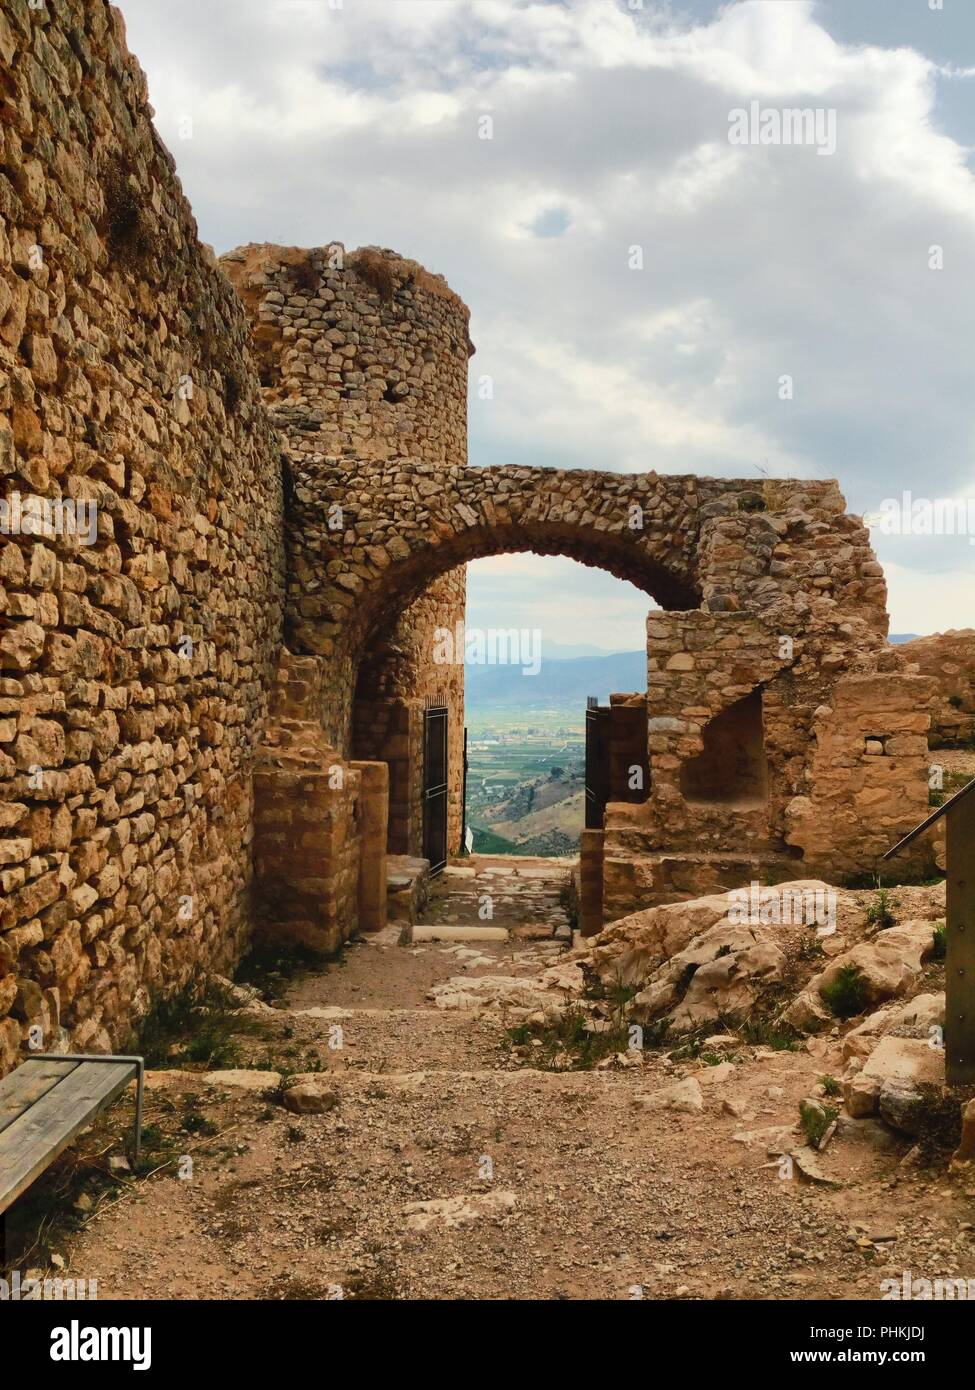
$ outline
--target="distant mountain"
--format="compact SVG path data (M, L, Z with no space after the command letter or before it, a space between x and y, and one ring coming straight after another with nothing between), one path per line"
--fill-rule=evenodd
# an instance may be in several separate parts
M609 650L590 643L568 644L562 644L543 639L541 645L543 660L570 660L583 657L597 657L615 654Z
M543 655L540 669L536 675L525 674L519 665L467 665L465 669L466 705L471 712L486 712L500 708L584 708L587 695L597 696L604 704L612 692L646 691L647 659L644 650L561 659Z
M524 674L521 666L509 664L497 665L469 664L465 667L466 705L471 713L490 713L491 709L510 708L583 709L587 695L595 695L605 704L610 693L646 691L646 653L642 651L605 653L594 647L590 653L567 658L561 654L575 649L569 645L543 643L541 667L536 675ZM913 641L917 634L891 634L889 641L895 645Z

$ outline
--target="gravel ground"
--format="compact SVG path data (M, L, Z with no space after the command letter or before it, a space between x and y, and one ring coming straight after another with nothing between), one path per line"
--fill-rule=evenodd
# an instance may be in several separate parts
M525 973L558 956L558 940L398 947L391 936L351 948L343 965L297 982L266 1039L248 1039L249 1061L297 1071L314 1064L335 1103L325 1114L291 1115L252 1073L250 1090L191 1072L159 1073L150 1088L147 1118L193 1161L190 1174L180 1179L171 1163L154 1176L125 1186L119 1201L102 1201L62 1250L73 1274L98 1280L100 1297L477 1299L782 1298L877 1299L884 1277L975 1277L975 1179L948 1178L943 1163L925 1169L902 1161L909 1146L873 1122L846 1123L819 1164L836 1188L785 1175L772 1149L798 1142L798 1103L822 1076L842 1070L838 1040L815 1040L795 1053L744 1047L735 1062L711 1067L654 1053L600 1070L552 1073L520 1065L505 1045L508 1021L499 1014L440 1013L426 997L431 985L455 973ZM695 1114L647 1109L645 1098L687 1076L699 1082L704 1104ZM441 911L460 917L476 902L467 885ZM110 1127L121 1135L130 1111L122 1104L111 1114ZM328 1048L336 1022L342 1027L342 1049Z

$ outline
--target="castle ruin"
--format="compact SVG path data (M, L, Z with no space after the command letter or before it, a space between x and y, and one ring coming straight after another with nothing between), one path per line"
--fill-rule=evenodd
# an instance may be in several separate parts
M329 949L386 921L386 854L419 856L424 848L424 720L431 707L446 711L445 846L460 850L463 666L434 660L434 632L463 620L465 563L509 550L566 555L633 582L657 605L648 615L646 691L620 693L605 713L605 804L582 838L581 891L586 932L639 907L751 882L862 874L926 813L931 713L948 722L927 648L913 655L887 646L886 586L866 529L832 482L471 466L466 453L468 309L441 278L389 250L247 246L215 259L201 244L170 155L153 130L144 74L126 49L121 15L103 0L69 0L40 10L9 0L0 16L3 75L0 175L0 472L7 519L0 538L0 1075L31 1045L101 1051L120 1046L158 995L181 988L205 970L231 970L254 933L281 934ZM92 504L95 535L10 524L13 498ZM930 868L932 846L919 844L912 866Z

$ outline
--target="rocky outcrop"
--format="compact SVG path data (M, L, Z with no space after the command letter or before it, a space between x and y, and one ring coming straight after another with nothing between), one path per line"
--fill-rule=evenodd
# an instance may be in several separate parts
M594 974L605 985L644 985L659 966L683 949L695 938L725 918L729 907L728 894L722 893L635 912L608 925L592 942L588 961Z
M941 993L920 993L904 1003L889 1005L871 1014L860 1024L845 1035L843 1041L843 1054L845 1059L866 1058L875 1048L881 1037L891 1034L928 1039L938 1039L937 1029L943 1029L945 1014L945 994Z
M893 1128L905 1134L916 1135L920 1132L927 1105L923 1087L942 1087L944 1083L944 1050L920 1039L885 1036L861 1068L856 1061L844 1081L844 1101L850 1118L860 1119L878 1114Z
M856 971L864 1008L889 999L908 995L919 981L922 964L934 951L934 924L929 920L906 923L878 932L872 940L863 942L834 957L826 968L811 979L805 989L781 1014L783 1022L799 1029L814 1030L831 1017L822 992L835 983L843 971Z
M666 1017L670 1033L685 1032L720 1021L741 1021L755 1005L766 983L782 979L787 957L775 940L773 927L731 925L724 920L702 934L653 973L645 988L634 997L628 1011L631 1020L645 1024Z

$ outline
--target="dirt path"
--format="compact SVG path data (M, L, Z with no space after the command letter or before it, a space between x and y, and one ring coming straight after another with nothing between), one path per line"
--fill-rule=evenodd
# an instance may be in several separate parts
M498 1013L442 1013L426 995L431 986L451 976L533 972L564 949L558 939L397 945L390 934L350 948L342 965L296 983L269 1039L248 1040L249 1061L300 1072L315 1058L336 1101L326 1113L295 1116L267 1097L259 1073L224 1080L190 1072L160 1074L151 1089L149 1115L193 1159L191 1176L179 1179L170 1168L97 1211L63 1251L77 1277L98 1278L100 1297L285 1298L629 1298L634 1297L879 1298L884 1277L975 1277L975 1199L962 1182L899 1164L906 1147L873 1122L850 1122L820 1164L842 1187L821 1187L784 1175L768 1151L795 1126L799 1101L822 1075L840 1071L838 1043L827 1039L791 1053L748 1048L740 1061L715 1066L648 1053L624 1066L563 1074L532 1070L505 1045L508 1021ZM534 911L557 912L558 868L514 883L510 874L447 877L430 917L456 925L477 915L480 886L494 882L510 923L522 923L525 887ZM704 1101L694 1114L652 1110L646 1098L685 1076L698 1081ZM339 1025L342 1048L329 1048Z

